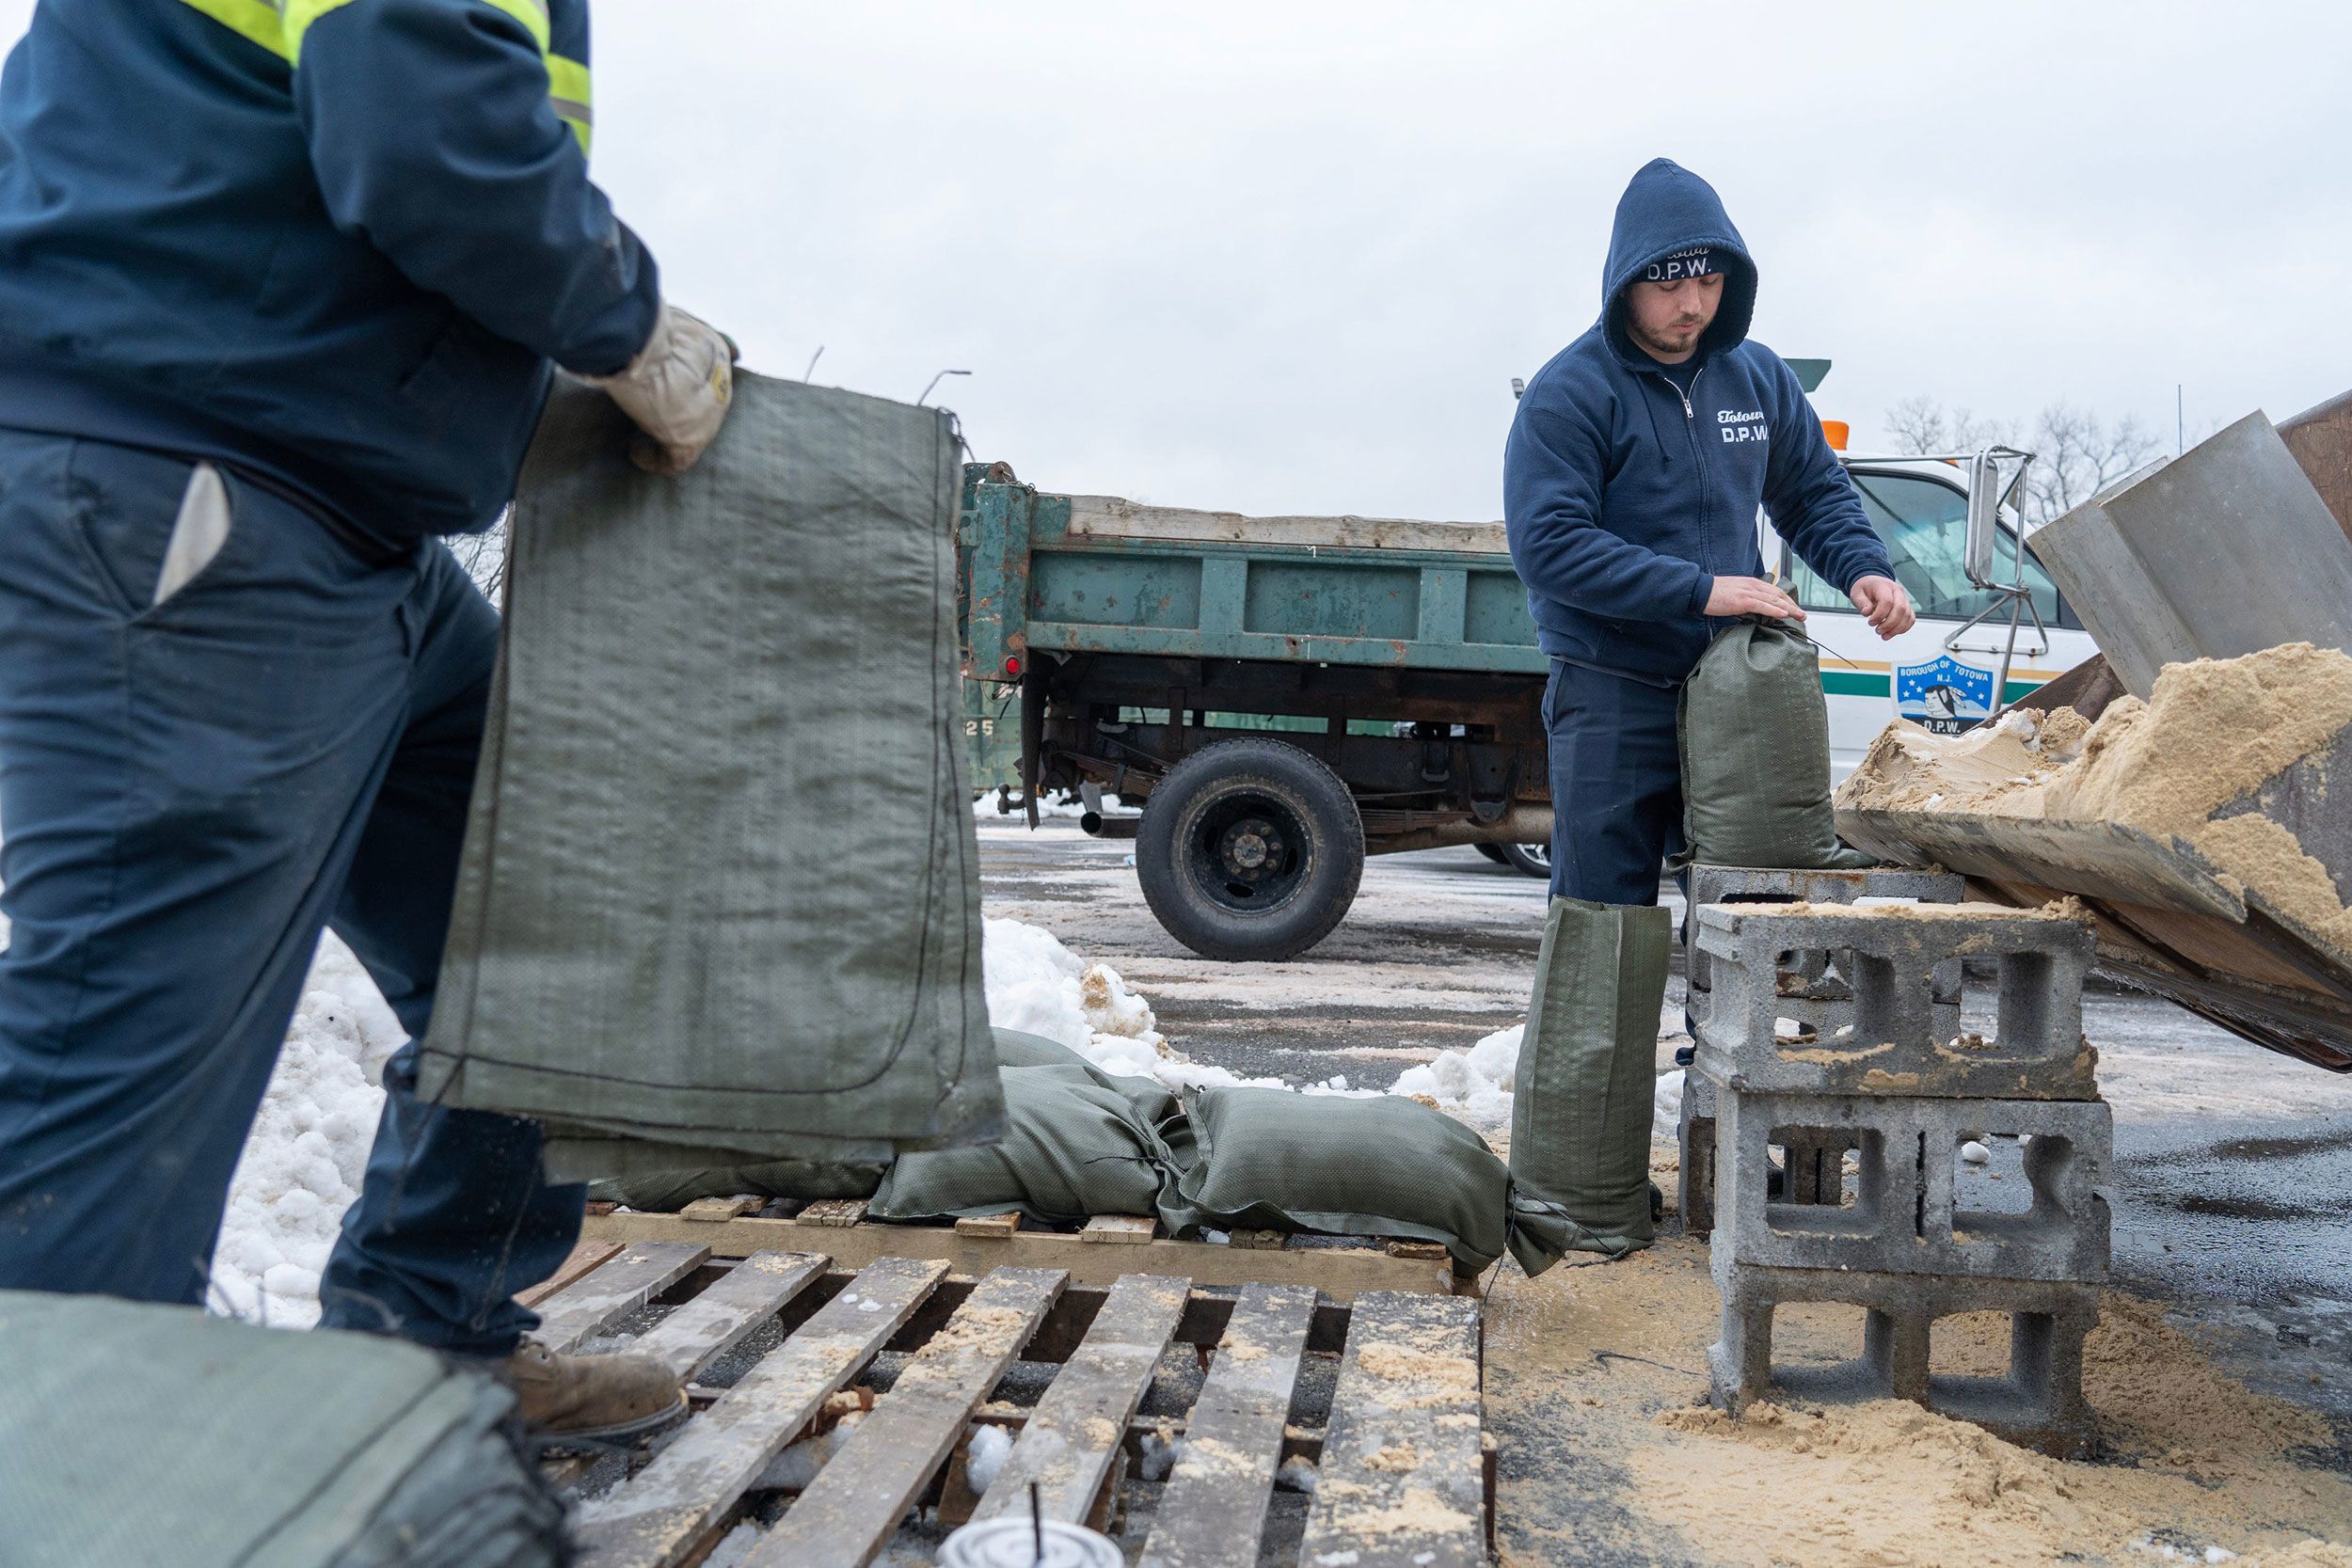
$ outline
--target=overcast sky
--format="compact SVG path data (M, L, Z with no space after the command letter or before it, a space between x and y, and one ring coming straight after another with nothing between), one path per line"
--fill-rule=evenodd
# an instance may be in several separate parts
M1874 446L1887 404L1918 392L1988 415L2028 415L2055 398L2172 430L2176 382L2193 430L2262 407L2279 419L2352 385L2352 215L2342 119L2352 8L2342 4L1526 6L1234 5L806 5L779 0L597 0L596 174L661 259L670 296L732 331L756 370L797 376L821 343L815 379L910 400L943 367L973 372L941 386L977 451L1043 486L1243 510L1495 517L1511 375L1528 375L1593 320L1613 204L1636 166L1666 154L1712 181L1760 262L1756 337L1785 354L1836 361L1816 404ZM0 0L13 37L30 7Z

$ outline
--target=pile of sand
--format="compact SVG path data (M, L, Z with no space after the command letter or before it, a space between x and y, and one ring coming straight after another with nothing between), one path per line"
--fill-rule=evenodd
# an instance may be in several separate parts
M1905 1402L1841 1405L1758 1404L1737 1421L1704 1404L1706 1352L1720 1321L1704 1244L1678 1238L1608 1267L1560 1269L1531 1282L1507 1272L1495 1287L1487 1327L1488 1421L1504 1453L1504 1563L1658 1560L1771 1568L1881 1568L1894 1564L2034 1568L2063 1561L2141 1563L2233 1561L2237 1568L2352 1568L2352 1480L2337 1470L2336 1437L2322 1416L2246 1388L2152 1303L2110 1291L2085 1352L2084 1389L2101 1422L2102 1451L2095 1460L2058 1461ZM1785 1364L1820 1365L1854 1356L1862 1347L1859 1308L1788 1307L1775 1316L1775 1358ZM1976 1313L1936 1324L1936 1370L1987 1376L2005 1370L2010 1347L2007 1317Z
M2148 701L2121 697L2090 725L2066 707L2040 717L2022 712L1961 736L1940 737L1901 721L1883 732L1836 798L1839 808L1943 812L2110 822L2185 841L2223 876L2326 944L2352 955L2352 916L2327 866L2310 855L2289 828L2259 812L2222 815L2299 763L2307 764L2301 792L2306 800L2325 796L2327 754L2352 723L2352 656L2295 642L2240 657L2165 666Z

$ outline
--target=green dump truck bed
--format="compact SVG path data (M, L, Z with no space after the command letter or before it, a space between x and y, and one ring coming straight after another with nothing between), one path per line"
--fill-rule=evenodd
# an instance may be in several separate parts
M1200 659L1240 659L1539 674L1547 668L1500 523L1454 523L1353 517L1269 517L1147 505L1111 497L1053 495L1012 482L1004 468L975 467L968 472L961 540L968 559L966 620L971 671L980 679L1015 680L1034 654L1107 654Z

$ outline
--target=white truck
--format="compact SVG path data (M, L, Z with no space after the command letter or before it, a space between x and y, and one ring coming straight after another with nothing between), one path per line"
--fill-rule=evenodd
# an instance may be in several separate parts
M1819 646L1836 777L1842 782L1892 717L1902 717L1947 734L1965 729L1988 716L2006 663L2008 703L2096 654L2095 642L2028 548L2019 576L2017 515L1992 492L2006 487L2024 454L1974 453L1952 457L1840 456L1918 614L1914 628L1891 641L1881 641L1843 594L1813 574L1759 517L1763 559L1808 612L1805 629ZM1979 518L1979 553L1992 546L1978 578L2024 590L2022 594L1979 585L1969 575L1971 481L1982 466L1979 487L1994 505ZM2020 598L2014 649L2010 645L2012 599Z

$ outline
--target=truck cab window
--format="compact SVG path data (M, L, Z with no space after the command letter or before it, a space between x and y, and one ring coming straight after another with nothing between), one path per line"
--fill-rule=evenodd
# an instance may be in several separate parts
M1966 527L1966 499L1960 488L1917 476L1853 471L1851 476L1872 524L1886 544L1898 576L1921 617L1963 623L1988 609L1997 596L1971 585L1963 567ZM1794 596L1808 610L1851 612L1850 601L1791 553L1790 562ZM2047 626L2075 625L2044 570L2028 554L2025 576L2036 607ZM2016 534L2004 528L1995 546L1995 580L2010 580L2016 568Z

